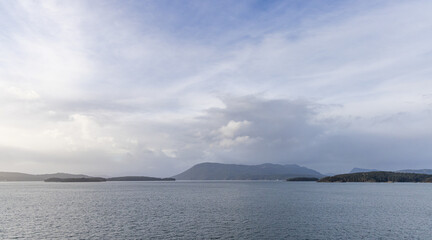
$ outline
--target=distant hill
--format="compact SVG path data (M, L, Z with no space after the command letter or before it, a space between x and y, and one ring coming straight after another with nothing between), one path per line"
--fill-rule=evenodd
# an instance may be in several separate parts
M354 168L349 172L352 173L367 172L372 172L379 171L381 170L374 169L370 169L358 168Z
M427 174L431 174L432 176L432 169L404 169L406 170L401 170L393 171L391 172L409 173ZM354 168L353 168L350 173L370 172L374 172L381 171L383 170L372 169Z
M407 173L411 173L426 174L432 174L432 169L417 169L419 170L411 169L407 169L405 170L399 170L396 172Z
M311 169L293 164L288 165L272 164L268 163L259 165L244 165L232 164L210 163L200 163L181 173L172 177L178 180L284 180L295 177L315 177L320 178L325 176L320 173Z
M409 173L393 172L389 172L380 171L376 172L365 172L345 174L337 175L329 177L325 177L319 180L319 182L432 182L432 175L424 174Z
M79 174L57 173L51 174L41 174L37 175L21 173L13 172L0 172L0 181L43 181L50 178L87 178L90 176Z

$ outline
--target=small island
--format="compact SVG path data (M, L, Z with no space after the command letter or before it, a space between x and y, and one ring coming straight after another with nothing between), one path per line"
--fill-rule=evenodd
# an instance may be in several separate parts
M44 182L104 182L108 181L104 178L96 177L89 177L85 178L49 178L44 180Z
M343 174L332 176L322 178L317 182L415 182L432 183L432 175L426 174L406 173L396 172L378 171L373 172L364 172L347 174Z
M313 177L296 177L294 178L290 178L285 181L317 181L320 179Z

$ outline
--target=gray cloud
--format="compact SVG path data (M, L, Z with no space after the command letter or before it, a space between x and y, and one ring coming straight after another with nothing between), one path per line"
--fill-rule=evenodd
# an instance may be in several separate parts
M31 166L33 172L42 170L83 172L95 174L141 174L167 176L173 175L199 162L209 161L231 163L256 164L266 162L287 164L294 163L305 165L324 172L344 172L355 166L396 170L400 168L417 167L428 167L428 161L432 156L428 148L432 140L429 134L411 131L407 133L397 127L400 124L411 125L408 121L392 116L384 117L386 129L381 129L383 123L377 125L375 118L368 119L349 119L350 125L345 125L343 119L320 119L320 111L327 110L327 107L305 100L267 99L257 96L250 95L243 97L222 97L224 107L207 109L199 116L192 118L180 118L175 121L161 121L142 118L136 115L125 118L115 114L110 117L78 115L53 123L58 129L44 130L41 136L45 141L51 138L57 142L44 151L28 149L26 145L21 148L2 147L0 151L5 158L0 161L12 170L25 165ZM361 130L366 124L369 128L369 132L356 129L359 125ZM389 122L396 123L395 128L388 128ZM71 132L62 132L69 128Z
M226 108L219 108L209 109L206 114L198 118L193 128L200 142L204 143L201 149L205 154L194 162L205 161L213 161L235 163L257 163L268 162L304 164L324 172L342 172L350 170L353 166L370 167L393 170L412 167L430 167L429 161L432 157L432 153L427 149L432 138L427 131L406 131L399 126L410 128L417 125L410 120L420 118L412 115L403 119L390 115L384 118L386 122L376 125L376 118L364 119L349 119L350 125L345 125L343 119L320 119L319 114L325 107L307 101L275 100L267 100L257 97L249 96L238 98L229 98L224 100ZM242 130L241 126L231 135L222 136L219 130L233 122L244 124L245 120L249 123ZM235 138L248 137L243 141L236 143ZM221 144L225 139L228 144ZM368 131L363 130L366 124ZM431 115L419 117L423 119Z

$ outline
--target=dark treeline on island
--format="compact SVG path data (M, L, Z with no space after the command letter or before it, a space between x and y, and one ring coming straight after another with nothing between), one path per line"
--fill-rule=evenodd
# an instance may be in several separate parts
M432 175L426 174L408 173L396 172L376 171L378 172L365 172L345 174L337 175L323 178L318 181L320 182L419 182L432 183Z

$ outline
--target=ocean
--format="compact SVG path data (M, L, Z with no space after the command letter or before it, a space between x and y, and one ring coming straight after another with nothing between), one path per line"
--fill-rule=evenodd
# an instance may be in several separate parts
M0 239L432 239L432 184L416 183L330 183L267 181L177 181L175 182L124 182L78 183L10 182L0 182Z

